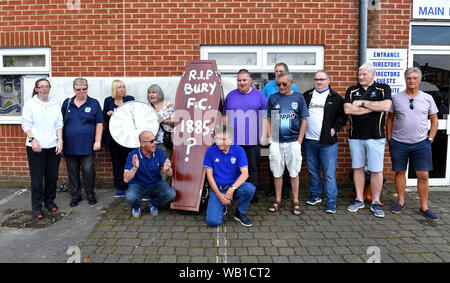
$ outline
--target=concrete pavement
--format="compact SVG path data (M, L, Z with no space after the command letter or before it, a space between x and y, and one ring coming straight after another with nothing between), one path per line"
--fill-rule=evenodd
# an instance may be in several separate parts
M69 208L70 194L58 192L56 202L67 215L50 227L41 229L0 227L0 262L65 262L69 261L120 263L137 262L148 263L303 263L316 262L320 263L407 262L450 262L450 245L449 188L430 191L429 206L441 219L437 222L428 221L419 212L419 201L416 189L412 187L407 193L407 208L399 215L389 212L396 199L394 187L384 187L381 198L386 216L382 219L374 217L368 205L357 213L348 213L345 208L354 200L349 196L352 188L340 188L336 214L325 214L325 203L314 206L305 205L307 196L306 187L301 187L300 194L302 216L294 216L291 212L291 199L284 200L282 209L275 215L266 211L272 200L259 191L259 204L250 206L248 215L254 223L253 227L246 228L232 218L236 203L231 206L222 227L208 228L205 223L205 209L199 213L161 209L158 216L152 217L148 211L148 203L142 202L143 213L140 219L133 218L129 207L123 199L115 200L113 189L96 189L98 204L90 207L85 200L76 208ZM3 203L1 202L14 194L18 189L0 190L0 222L19 209L29 209L30 195L29 190ZM79 251L67 252L70 246L79 247Z

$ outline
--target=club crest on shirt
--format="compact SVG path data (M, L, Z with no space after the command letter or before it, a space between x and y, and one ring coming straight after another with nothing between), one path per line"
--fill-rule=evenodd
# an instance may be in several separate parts
M280 107L279 103L278 105L277 103L275 106L275 109L279 109Z
M85 110L86 113L90 113L91 111L91 107L86 107Z
M298 103L296 102L292 102L291 106L292 108L292 109L296 110L298 107Z
M230 160L232 164L235 164L236 162L236 158L235 157L231 157L231 159Z
M376 92L374 91L372 92L371 93L371 97L376 97Z
M220 162L219 158L216 158L215 161L216 163Z

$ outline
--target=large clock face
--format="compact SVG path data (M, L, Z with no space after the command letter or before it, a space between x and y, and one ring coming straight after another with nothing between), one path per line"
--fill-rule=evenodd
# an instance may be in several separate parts
M128 148L136 148L140 146L139 139L139 134L145 130L149 130L153 132L155 136L159 128L158 117L156 111L149 104L139 101L130 101L121 105L116 109L111 117L109 124L109 127L112 138L119 144Z

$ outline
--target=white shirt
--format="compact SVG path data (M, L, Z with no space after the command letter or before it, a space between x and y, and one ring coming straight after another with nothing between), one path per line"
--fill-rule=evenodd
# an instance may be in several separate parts
M43 102L38 99L38 95L36 95L24 105L21 118L22 128L24 132L31 130L33 136L39 144L41 148L51 148L57 146L58 140L56 130L63 127L63 121L61 109L58 103L49 97L49 102ZM27 137L26 146L32 146Z
M309 106L308 111L309 109L309 116L307 119L307 127L305 135L307 139L315 140L319 141L322 127L323 118L324 114L324 110L326 99L329 94L329 89L321 92L314 90Z

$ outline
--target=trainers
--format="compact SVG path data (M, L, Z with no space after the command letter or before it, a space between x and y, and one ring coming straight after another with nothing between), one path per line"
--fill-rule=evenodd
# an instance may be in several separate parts
M348 206L347 210L350 212L356 212L360 209L364 208L364 202L358 199L356 199L354 203Z
M48 210L50 212L55 212L59 209L58 208L54 202L52 201L51 201L47 203L46 202L45 206Z
M136 218L139 218L141 216L141 212L140 208L135 209L134 207L132 210L132 216Z
M244 226L249 227L253 225L252 221L244 214L240 214L240 213L237 208L234 217L234 219L238 221Z
M152 216L157 216L158 214L158 210L156 206L153 206L150 202L149 205L149 210Z
M428 219L435 221L438 221L439 219L439 217L432 212L430 211L432 210L428 209L424 211L423 212L421 208L420 211L420 212L425 215Z
M115 198L124 198L125 196L124 190L118 189L117 189L115 194Z
M322 199L319 197L310 196L312 197L308 198L310 199L305 202L310 205L315 205L322 202Z
M391 212L397 214L399 214L404 208L405 210L405 205L402 206L402 205L398 203L396 204L391 208Z
M373 202L370 208L371 211L374 212L374 216L382 218L385 216L384 212L382 208L382 207L379 202Z
M42 210L40 209L33 209L32 212L33 218L40 220L43 219Z
M329 203L327 204L326 213L328 213L335 214L336 212L336 208L334 203Z

